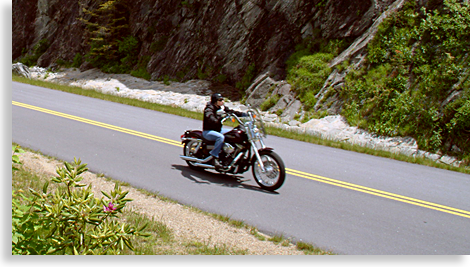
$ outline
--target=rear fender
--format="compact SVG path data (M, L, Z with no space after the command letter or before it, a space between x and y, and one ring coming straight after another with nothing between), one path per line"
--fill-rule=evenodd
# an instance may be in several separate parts
M200 130L186 130L182 136L181 134L181 138L183 144L191 139L202 139L202 131Z

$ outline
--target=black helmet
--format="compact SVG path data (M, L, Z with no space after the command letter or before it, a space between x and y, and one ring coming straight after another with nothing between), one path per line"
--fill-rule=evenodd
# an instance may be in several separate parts
M211 103L214 104L219 100L222 100L223 98L221 94L219 93L214 93L213 95L212 93L211 99Z

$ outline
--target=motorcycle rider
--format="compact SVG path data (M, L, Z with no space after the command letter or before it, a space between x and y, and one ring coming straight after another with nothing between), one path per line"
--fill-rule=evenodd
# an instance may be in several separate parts
M214 166L217 168L223 168L219 161L219 153L223 147L224 141L224 133L230 131L226 129L222 129L222 118L221 111L225 111L227 113L233 113L238 116L247 116L245 112L236 111L224 106L224 99L220 93L215 93L211 95L211 101L207 103L204 110L203 129L203 138L210 141L216 141L213 149L210 153L214 160Z

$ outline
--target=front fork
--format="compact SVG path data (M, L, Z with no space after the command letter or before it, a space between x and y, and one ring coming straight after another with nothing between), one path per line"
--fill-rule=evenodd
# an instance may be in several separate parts
M259 163L261 170L263 173L266 172L264 165L264 164L259 153L259 151L266 150L274 150L271 148L267 148L262 141L260 139L261 147L262 148L258 149L254 141L251 141L251 144L254 151L254 153Z

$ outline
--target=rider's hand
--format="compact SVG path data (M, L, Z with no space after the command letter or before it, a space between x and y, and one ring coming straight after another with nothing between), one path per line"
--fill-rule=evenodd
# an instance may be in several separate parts
M225 110L223 109L219 109L221 110L217 110L216 115L218 120L222 120L226 115Z
M225 110L221 109L220 110L216 110L218 111L216 112L218 116L223 116L225 114Z

